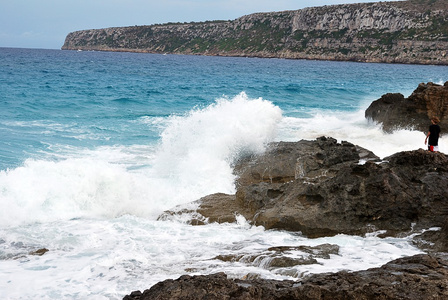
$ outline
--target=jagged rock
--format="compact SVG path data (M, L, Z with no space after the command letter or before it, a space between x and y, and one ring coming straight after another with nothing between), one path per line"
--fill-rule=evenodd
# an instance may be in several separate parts
M339 247L338 245L330 244L321 244L323 245L313 246L315 247L307 246L288 246L272 247L267 250L271 251L286 252L293 250L297 251L301 251L312 255L314 257L318 258L329 259L330 258L330 254L338 254L339 252Z
M438 226L432 230L426 230L421 234L414 237L413 242L416 246L428 253L448 252L448 218L446 218L444 223L439 230Z
M199 208L195 209L186 209L181 205L163 213L158 218L158 220L162 220L179 219L179 217L183 220L187 223L193 225L203 225L207 223L227 223L225 222L231 223L235 222L237 215L245 215L246 213L242 208L235 205L235 195L230 195L222 193L216 193L204 197L192 203ZM185 218L180 217L181 216L185 216Z
M237 204L253 213L245 216L255 224L271 228L301 231L309 237L334 235L338 233L361 234L377 229L399 232L410 230L412 223L418 223L419 227L440 226L448 212L448 182L447 157L440 153L434 154L422 150L399 153L387 159L389 162L378 163L370 162L360 165L356 161L326 165L322 164L312 172L305 172L304 176L287 183L269 183L265 182L240 187L236 193ZM320 161L317 154L312 161L317 165Z
M321 137L314 141L301 141L294 143L275 143L262 155L245 159L235 166L235 171L239 176L236 195L217 194L200 199L198 211L206 219L218 222L235 222L237 215L243 215L250 224L263 226L267 229L278 229L300 231L309 237L328 236L340 233L349 234L363 234L376 230L386 230L388 234L408 233L412 230L422 230L426 228L443 226L448 213L448 157L442 153L432 153L421 149L413 151L401 152L386 158L381 162L371 153L348 142L337 143L336 139ZM364 154L364 159L360 160L360 154ZM174 214L166 211L165 215Z
M236 183L237 188L263 182L270 183L286 183L299 178L306 177L331 176L334 171L331 167L337 167L344 163L358 162L361 160L378 160L379 158L370 151L360 147L344 141L339 145L335 139L322 137L315 141L285 142L280 142L271 144L264 155L256 157L249 157L240 161L234 168L235 172L238 176Z
M410 257L402 258L392 261L379 268L374 268L363 271L351 272L342 271L337 273L317 274L312 275L299 281L281 281L257 279L251 280L230 279L223 273L200 276L182 276L175 280L167 280L160 282L143 292L137 291L125 296L123 300L202 300L209 299L222 300L226 299L241 300L267 300L294 299L301 300L332 299L336 300L359 299L432 299L436 300L448 298L448 261L446 256L432 256L423 254Z
M310 255L292 258L292 257L283 256L277 253L271 253L252 254L244 255L226 255L224 256L220 255L214 258L226 262L237 262L249 265L259 266L263 263L264 268L271 270L282 268L289 268L294 266L301 265L318 264L317 260Z
M444 85L440 85L430 82L426 84L422 82L407 99L402 94L394 93L396 94L389 93L384 95L379 99L373 102L365 112L366 118L381 124L384 131L389 132L399 129L409 129L422 131L426 134L431 123L430 121L431 117L438 117L441 121L439 125L441 126L443 135L443 127L447 128L448 118L448 81Z

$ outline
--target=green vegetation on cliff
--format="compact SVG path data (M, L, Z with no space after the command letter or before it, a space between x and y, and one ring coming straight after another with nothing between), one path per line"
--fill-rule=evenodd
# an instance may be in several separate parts
M244 16L232 21L214 21L187 23L170 23L145 26L121 27L80 31L69 33L62 49L74 49L112 51L125 51L208 55L272 57L383 62L440 64L448 64L448 0L409 0L407 1L338 5L308 8L292 11L261 13Z

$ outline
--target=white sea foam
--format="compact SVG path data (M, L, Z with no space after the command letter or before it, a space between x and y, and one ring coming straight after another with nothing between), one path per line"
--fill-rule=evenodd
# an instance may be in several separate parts
M215 192L234 192L233 179L231 165L234 160L245 153L258 153L263 151L266 144L275 138L277 125L281 118L281 110L270 102L260 99L249 100L246 94L242 93L231 99L218 99L216 103L205 108L193 110L186 116L174 116L169 119L169 124L162 134L160 147L156 154L152 171L159 176L177 181L182 186L188 186L192 189L204 191L213 186Z
M68 219L82 217L114 217L127 213L134 213L138 215L141 210L145 211L142 187L142 182L136 175L126 171L122 166L111 164L105 161L94 160L87 158L69 158L58 162L38 160L27 160L23 166L9 171L0 171L0 186L2 202L9 209L2 209L0 213L0 222L2 226L33 222L46 222L61 219Z
M216 157L230 163L241 151L259 152L263 151L266 143L271 141L276 135L276 127L282 116L281 110L270 102L260 98L250 100L244 92L230 100L225 98L219 99L213 104L203 109L197 109L190 112L185 116L178 117L174 116L170 118L168 126L162 134L162 144L159 154L162 161L167 155L172 158L179 158L183 160L174 162L182 164L184 159L190 156L199 155L206 157ZM193 157L194 162L200 161Z
M247 152L262 152L267 142L275 138L277 125L281 118L281 110L270 102L260 99L249 99L243 92L232 99L218 99L214 104L202 109L196 109L184 116L173 116L168 119L159 146L99 147L93 150L60 147L56 145L48 148L60 148L46 159L29 159L19 168L0 171L0 195L3 205L9 209L0 211L0 226L16 225L32 222L44 222L77 218L112 218L126 214L154 218L163 211L181 203L190 202L208 194L217 192L234 193L234 177L231 166L234 159Z
M324 108L352 109L359 106L359 97L366 97L366 105L383 93L398 91L408 96L420 80L427 82L428 75L441 84L445 69L436 67L296 61L286 64L280 60L202 59L198 57L157 56L97 53L84 61L101 62L92 69L77 59L71 62L69 52L55 55L35 56L21 50L17 53L24 59L33 57L33 67L56 70L36 79L35 73L24 74L23 63L4 83L9 95L0 125L4 132L0 188L0 286L2 299L119 299L137 289L144 290L159 281L187 274L208 274L222 271L239 278L253 272L264 278L294 279L303 274L342 270L356 270L379 266L394 258L419 253L409 242L409 238L383 239L373 235L362 237L341 235L317 239L308 239L295 232L270 231L251 226L240 215L236 224L212 224L205 226L189 226L179 221L156 221L159 212L215 192L234 192L231 163L246 152L261 152L268 141L311 139L324 135L361 145L383 157L397 151L424 147L421 133L402 131L387 135L364 119L363 113L332 112ZM319 264L293 267L282 271L262 267L267 262L260 258L257 264L217 260L216 255L242 255L263 254L272 246L315 246L323 243L338 244L341 250L329 259L318 259ZM215 91L226 93L247 86L251 94L268 95L285 110L286 118L271 102L261 99L250 99L243 93L235 97L219 99L212 105L195 109L184 115L166 117L167 113L189 109L191 101L204 104ZM28 255L41 247L50 250L42 256ZM297 257L304 253L292 250L287 256ZM441 151L448 149L442 137ZM153 142L160 133L159 143ZM22 166L13 168L27 159ZM112 101L119 98L127 101Z
M340 141L347 141L365 148L373 152L381 158L388 156L401 151L407 151L427 148L424 143L425 138L425 134L419 131L405 130L398 130L392 133L384 133L380 125L367 120L364 116L364 110L359 111L350 113L344 112L334 112L328 111L316 113L309 118L300 118L284 117L279 126L279 131L278 140L292 141L304 139L311 140L321 136L333 137ZM439 141L439 147L442 152L448 151L448 140L442 136Z
M373 235L362 237L342 235L324 238L308 239L293 233L274 231L266 231L261 227L252 227L243 221L235 224L212 224L205 226L188 226L184 224L172 222L160 222L129 216L114 219L97 221L91 220L76 220L45 223L19 227L7 230L0 228L0 236L5 237L0 246L0 253L6 253L10 259L0 261L2 268L0 275L0 290L7 291L5 299L34 299L38 298L59 299L63 298L78 299L122 299L125 294L137 289L143 290L164 279L177 278L185 273L194 275L224 272L232 278L241 278L252 272L269 279L297 279L306 274L345 270L357 270L380 266L390 260L403 256L416 254L421 252L411 246L405 238L400 239L394 238L381 239ZM339 254L333 254L330 259L318 259L318 264L304 265L280 269L267 268L261 259L259 263L223 261L215 258L219 255L234 255L238 257L246 255L258 255L269 252L268 248L275 246L317 246L325 243L335 244L340 247ZM30 256L25 254L43 247L50 250L43 256ZM297 257L308 254L292 249L287 256Z

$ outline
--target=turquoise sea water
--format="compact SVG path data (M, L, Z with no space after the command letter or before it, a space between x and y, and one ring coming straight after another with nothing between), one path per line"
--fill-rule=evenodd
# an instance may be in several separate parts
M447 67L428 66L372 64L337 62L267 59L210 57L121 53L86 52L48 50L12 49L2 48L0 52L1 124L1 158L0 169L13 168L18 166L29 157L39 157L38 151L50 151L56 145L92 148L107 145L144 145L157 143L161 127L143 121L154 121L174 115L183 115L193 109L206 107L222 96L231 99L243 91L249 99L263 98L282 109L284 116L303 118L311 117L320 111L332 111L351 112L365 108L366 104L388 92L400 92L407 96L422 82L442 82L447 79Z
M387 260L419 252L405 239L380 239L374 235L366 237L339 236L326 239L310 240L295 233L266 231L261 227L251 227L242 219L238 224L210 225L194 228L179 221L155 221L160 213L177 205L184 205L205 195L217 192L234 193L232 164L239 156L248 152L261 152L269 141L311 139L325 135L366 147L382 157L399 151L423 148L424 137L422 133L404 130L385 135L378 126L365 120L364 111L372 101L389 92L398 92L408 97L420 82L443 83L448 80L448 68L443 66L396 65L341 62L96 52L0 48L0 241L0 288L8 299L45 299L119 299L133 290L148 288L157 281L186 274L206 274L220 270L239 278L252 271L266 278L295 279L306 273L360 269L381 265ZM219 262L211 258L219 254L252 253L266 249L270 246L306 244L315 245L327 242L341 246L341 254L314 266L298 267L293 278L290 272L266 269L261 265L243 265ZM42 257L30 257L25 254L40 248L51 250ZM448 147L448 143L441 139L441 152Z

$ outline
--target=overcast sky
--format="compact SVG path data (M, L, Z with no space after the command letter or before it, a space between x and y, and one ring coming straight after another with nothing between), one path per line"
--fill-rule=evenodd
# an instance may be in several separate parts
M0 47L44 48L49 49L60 49L68 33L76 30L139 25L149 25L170 22L183 22L215 20L232 20L251 13L290 10L295 10L307 7L348 3L379 2L375 0L0 0Z

